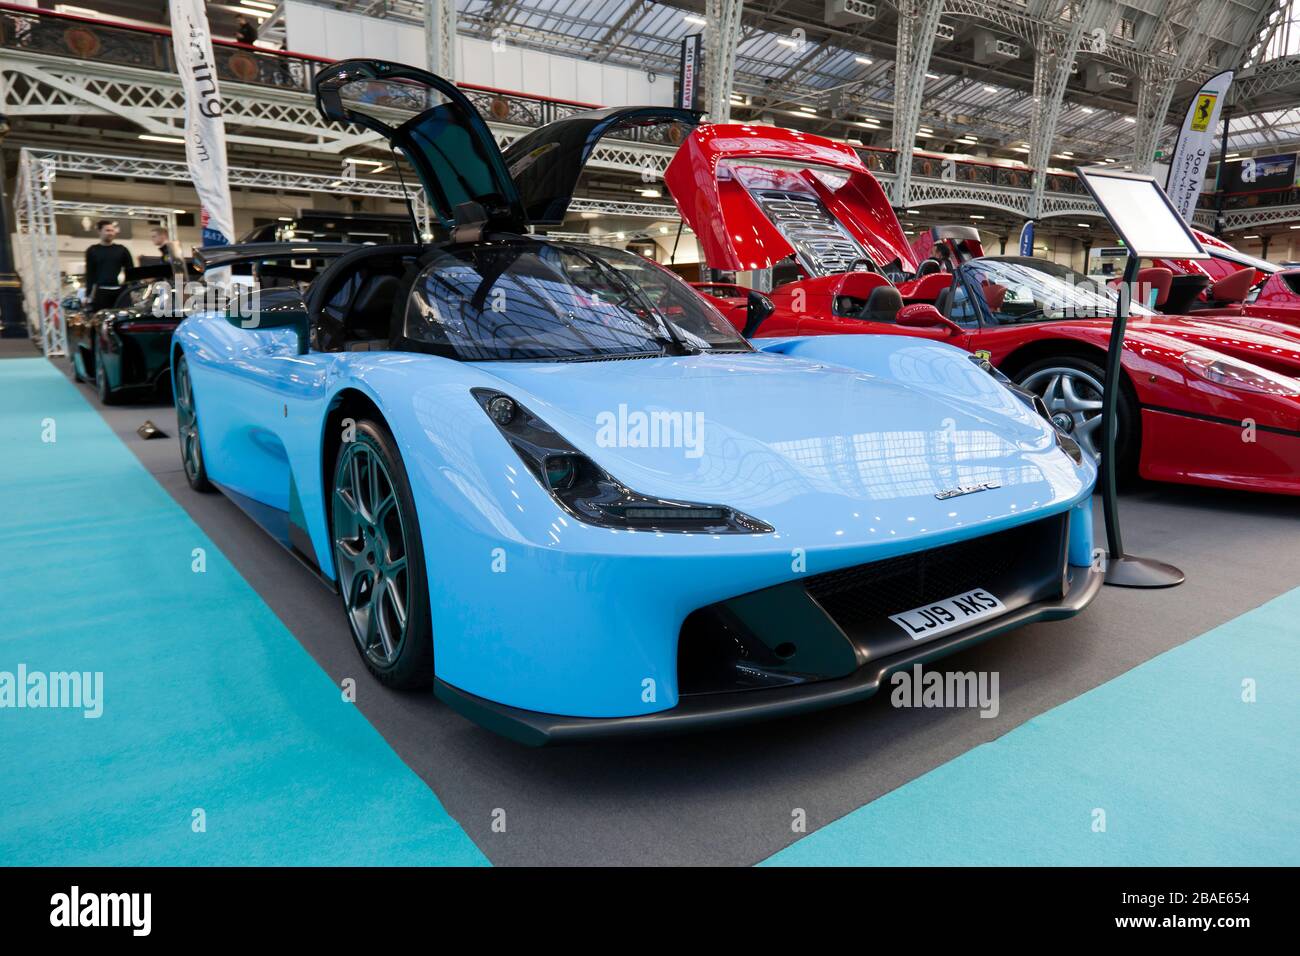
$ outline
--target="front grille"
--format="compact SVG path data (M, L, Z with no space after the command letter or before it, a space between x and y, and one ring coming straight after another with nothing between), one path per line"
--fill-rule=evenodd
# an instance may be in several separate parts
M818 575L805 582L807 591L848 635L870 629L892 615L979 588L993 588L996 582L1034 572L1051 581L1053 574L1059 581L1060 567L1054 567L1050 557L1058 553L1063 518L1056 517L929 550Z
M908 651L917 644L914 636L889 617L980 588L1002 600L1008 614L1035 602L1061 596L1064 590L1068 513L1002 531L940 547L803 578L737 596L697 610L687 617L679 636L678 675L682 695L768 688L847 676L865 660L877 660Z

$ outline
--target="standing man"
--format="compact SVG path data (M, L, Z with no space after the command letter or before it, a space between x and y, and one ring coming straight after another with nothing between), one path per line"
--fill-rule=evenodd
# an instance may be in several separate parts
M160 262L178 268L182 263L177 244L171 240L167 228L161 224L152 226L150 234L151 240L157 250Z
M257 29L252 24L245 16L240 15L236 17L236 38L239 43L249 45L253 45L258 37Z
M110 220L101 220L96 224L100 238L99 242L89 247L85 254L85 283L90 312L111 306L122 288L121 273L134 265L130 251L115 242L118 232L117 222Z

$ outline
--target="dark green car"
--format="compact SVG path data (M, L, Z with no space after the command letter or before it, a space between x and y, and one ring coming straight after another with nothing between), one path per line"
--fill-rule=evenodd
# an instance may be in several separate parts
M184 276L172 273L170 265L151 265L127 270L127 280L114 305L94 312L70 311L67 315L68 352L76 381L94 380L101 403L111 405L130 397L171 400L170 345L173 332L184 317L177 290L184 288Z

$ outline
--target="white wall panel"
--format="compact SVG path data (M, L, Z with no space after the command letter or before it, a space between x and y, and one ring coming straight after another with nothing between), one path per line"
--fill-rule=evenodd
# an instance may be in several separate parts
M578 81L578 60L566 57L550 56L548 60L550 96L555 98L582 101Z
M493 86L492 54L490 42L462 36L458 37L457 60L458 79L463 82L486 86Z
M515 90L526 91L538 95L555 96L551 86L550 61L554 58L546 53L530 50L521 50L521 63L522 71L519 86L514 87Z
M628 70L618 67L606 65L602 65L600 91L595 101L604 104L627 104L631 102L628 98Z

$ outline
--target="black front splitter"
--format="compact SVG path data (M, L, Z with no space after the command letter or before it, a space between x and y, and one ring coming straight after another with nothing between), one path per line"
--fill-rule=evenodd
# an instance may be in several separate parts
M463 716L514 741L534 746L691 732L810 712L863 700L876 694L892 673L942 658L1009 630L1031 623L1059 620L1073 616L1089 604L1101 588L1105 575L1095 568L1073 568L1069 589L1062 598L1032 603L1003 616L879 660L870 661L846 677L781 688L686 696L671 710L628 717L590 718L553 715L510 707L471 694L435 678L435 695Z

